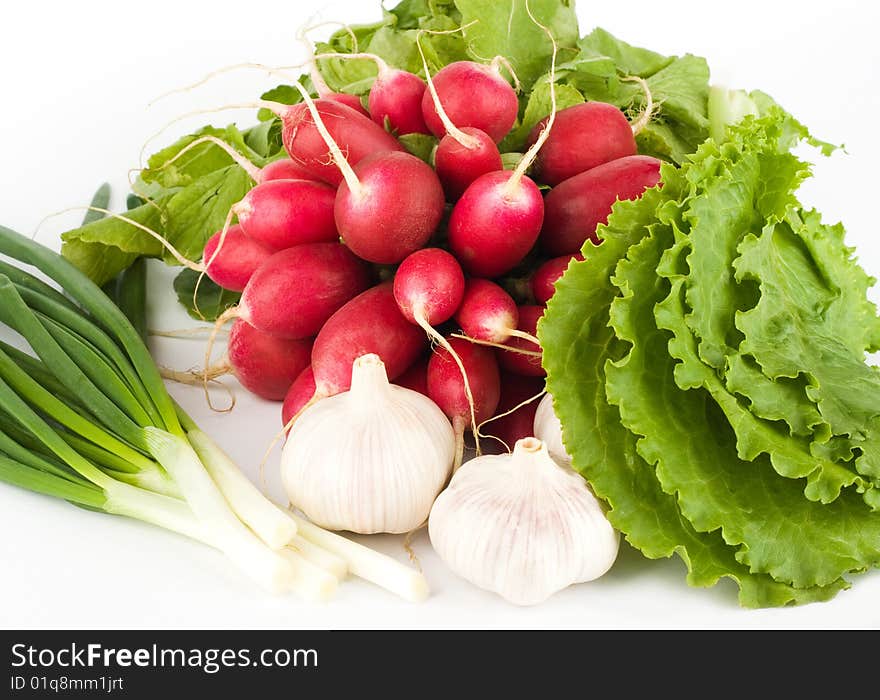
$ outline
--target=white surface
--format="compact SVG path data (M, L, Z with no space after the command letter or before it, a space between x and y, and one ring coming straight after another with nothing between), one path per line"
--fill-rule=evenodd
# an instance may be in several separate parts
M648 562L626 547L612 571L600 581L564 591L539 607L520 610L449 575L423 535L415 544L435 593L427 603L415 607L357 580L346 583L333 603L318 606L262 594L212 550L139 523L90 513L2 485L0 501L0 628L187 628L493 627L783 628L880 627L880 571L856 577L853 588L830 603L785 610L744 611L737 607L733 583L723 582L712 590L689 589L679 560ZM114 2L66 3L15 3L6 8L0 54L2 76L0 221L30 234L47 213L86 203L97 185L108 178L114 184L120 206L128 169L137 166L141 144L170 118L187 111L253 98L274 82L252 71L226 76L188 95L172 98L149 110L145 106L153 96L239 60L292 65L303 58L293 34L325 4L316 0L189 3L155 0L144 6ZM633 2L580 4L582 33L598 24L634 44L669 53L691 52L708 58L719 83L766 90L809 125L820 138L846 144L848 152L819 163L805 196L831 220L842 219L866 269L880 276L880 248L876 236L878 138L874 120L880 108L877 89L880 49L875 36L878 14L873 2L744 2L721 6L705 2ZM197 390L173 390L207 431L216 437L254 478L263 450L279 426L279 408L242 395L233 414L210 414ZM160 360L178 367L199 363L201 344L191 341L163 341L155 346ZM319 17L356 22L378 18L378 5L371 0L327 5ZM155 276L154 322L167 327L191 325L168 301L168 286ZM82 216L79 212L45 223L38 238L48 244ZM399 538L386 538L375 545L404 559ZM204 117L191 119L152 146L205 121ZM213 123L228 123L237 114L246 125L253 119L242 112L218 116Z

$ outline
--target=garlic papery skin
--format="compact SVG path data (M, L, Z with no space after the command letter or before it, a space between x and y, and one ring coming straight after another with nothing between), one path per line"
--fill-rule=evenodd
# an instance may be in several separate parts
M525 438L517 442L512 454L477 457L464 464L454 475L449 485L436 500L429 519L429 533L434 550L454 572L477 586L497 593L510 602L520 605L538 604L568 585L596 579L610 568L618 555L619 537L605 517L602 507L579 474L558 464L550 457L546 445L536 438Z
M433 502L450 475L455 452L455 439L451 423L435 403L417 392L390 384L383 364L377 355L364 355L353 362L351 390L322 400L305 410L292 427L282 454L281 470L283 483L291 503L316 524L329 530L346 530L362 534L383 533L406 533L422 525L427 518Z
M562 425L555 413L552 396L548 393L542 398L536 410L533 427L533 435L545 443L552 458L565 466L572 467L572 460L563 443Z

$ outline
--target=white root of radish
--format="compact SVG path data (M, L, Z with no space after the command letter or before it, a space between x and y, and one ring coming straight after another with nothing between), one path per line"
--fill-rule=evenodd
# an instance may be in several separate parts
M510 61L505 57L501 55L497 55L492 60L490 64L491 68L500 74L500 66L503 66L509 73L513 81L515 90L518 94L522 92L522 85Z
M432 98L436 111L448 134L454 138L464 149L473 150L480 146L480 140L473 136L466 133L460 129L451 121L442 104L433 81L421 43L420 39L422 34L427 32L427 30L420 30L416 39L416 44L419 51L425 73L427 86Z
M466 370L460 358L446 338L432 327L425 317L423 309L415 307L413 314L415 320L428 336L431 341L441 346L452 358L456 364L461 374L466 398L468 402L470 414L471 428L476 440L477 448L477 455L481 454L479 443L479 427L476 420L475 403Z
M244 69L253 69L262 71L272 75L289 75L288 71L293 70L300 69L309 64L309 60L302 63L286 66L280 66L274 67L252 62L245 62L229 65L210 72L200 79L188 85L181 87L172 89L161 94L148 103L146 107L150 108L160 101L172 95L186 93L206 84L218 76L234 71Z
M638 136L650 123L653 117L656 108L650 88L647 83L643 78L636 76L627 76L620 79L624 81L638 83L644 92L645 100L645 106L638 118L631 125L633 136Z
M510 415L533 402L543 397L547 392L546 388L533 396L526 399L507 411L496 415L484 421L480 425L480 430L488 424L501 419ZM484 437L490 438L500 443L511 454L512 448L503 439L491 434L485 434Z
M191 261L180 253L170 242L159 233L140 223L124 215L116 213L104 208L89 205L69 207L46 216L39 222L33 234L34 239L41 228L50 219L74 211L93 211L121 221L146 233L159 242L174 258L180 265L197 272L204 272L204 265Z
M259 184L262 178L260 168L226 142L212 135L205 135L199 137L185 146L176 154L170 159L154 170L161 170L169 166L191 150L206 143L210 143L222 149L237 165L243 169L252 180Z
M510 352L524 355L532 357L542 357L542 351L531 351L503 344L485 340L477 339L467 335L455 333L451 336L457 338L479 345L501 349ZM517 331L517 337L522 337L540 346L538 339L531 335L522 331Z
M203 370L176 370L163 366L159 366L160 376L164 379L184 385L204 387L208 384L214 384L225 391L229 397L229 405L224 408L218 408L209 403L209 408L218 413L229 413L235 408L237 399L233 390L218 380L222 376L231 373L231 367L228 362L216 365L207 372Z

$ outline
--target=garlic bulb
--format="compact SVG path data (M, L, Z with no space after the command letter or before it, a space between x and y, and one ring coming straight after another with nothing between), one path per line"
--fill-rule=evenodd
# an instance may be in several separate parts
M353 365L350 391L323 399L307 409L292 427L282 454L282 479L291 504L303 511L314 523L330 530L347 530L359 533L404 533L419 527L427 518L433 501L448 479L455 453L453 427L438 406L421 394L389 383L384 365L377 355L360 356Z
M479 587L496 592L510 602L521 605L537 604L570 584L593 580L606 572L617 558L619 536L606 519L602 508L580 475L556 463L550 456L544 443L534 437L517 441L512 454L478 457L468 462L455 473L450 484L436 500L429 518L429 532L432 544L439 555L453 571Z
M545 443L552 458L561 464L572 467L572 460L563 443L561 423L555 413L552 396L548 393L542 399L538 405L534 420L534 436Z

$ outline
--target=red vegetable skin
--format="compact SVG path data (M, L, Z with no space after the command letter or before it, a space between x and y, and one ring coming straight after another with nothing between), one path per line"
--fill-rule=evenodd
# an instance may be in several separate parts
M326 99L343 104L347 106L365 117L370 118L370 113L364 107L360 97L356 95L345 93L331 93L322 95L322 99Z
M534 430L534 417L541 398L537 398L510 414L486 424L480 432L499 438L512 450L516 442L520 439L533 436ZM501 396L495 415L500 415L513 409L521 403L538 395L544 388L545 383L543 378L531 377L501 372ZM487 452L498 454L507 452L502 444L490 438L481 443Z
M329 99L319 99L314 102L329 132L343 152L351 165L355 165L365 158L376 153L388 151L404 151L403 146L390 134L370 119L347 105ZM327 146L316 126L308 107L302 102L288 108L282 115L282 140L285 148L293 161L308 171L313 178L337 187L343 178L342 173L332 159Z
M399 386L404 387L417 392L428 397L427 380L427 371L430 354L425 354L414 362L405 372L395 379L393 383Z
M504 343L510 336L510 330L516 328L519 321L519 311L513 298L502 288L492 281L473 277L467 281L461 303L454 317L465 335L475 339L497 343Z
M446 134L440 141L434 155L434 166L448 199L453 202L459 198L473 181L483 174L502 170L503 164L498 147L488 134L474 127L465 127L460 130L477 141L472 147L463 146L452 134Z
M307 169L291 160L288 156L267 164L260 171L260 175L257 181L258 184L266 181L291 179L300 180L310 180L314 179L311 174Z
M547 374L541 365L541 357L502 350L498 350L498 362L505 371L518 375L534 377L543 377ZM518 329L530 334L535 335L537 331L537 324L546 309L542 306L526 305L518 307L519 315ZM523 338L513 337L504 344L510 347L535 352L542 352L541 348L533 342Z
M400 265L395 275L393 285L394 296L403 315L412 323L418 323L416 316L417 312L428 324L433 326L449 320L460 306L465 288L465 279L460 266L454 257L444 250L436 248L426 248L410 254Z
M203 255L203 261L206 266L205 272L210 279L224 289L240 292L244 289L255 270L276 251L246 236L237 224L229 227L223 240L223 245L218 249L222 232L215 233L206 243Z
M475 127L487 133L494 142L499 143L512 128L518 113L518 101L515 91L495 67L467 61L459 61L445 66L431 78L441 104L453 124L458 128ZM422 112L426 123L431 132L439 138L446 134L446 130L436 110L430 91L425 91L422 101Z
M309 366L312 346L312 339L291 340L281 338L261 332L241 319L237 319L231 328L227 349L228 360L239 382L249 391L266 400L273 401L282 401L293 382L302 371Z
M598 244L596 233L598 225L606 223L615 201L637 199L649 188L653 187L660 182L660 161L652 157L637 155L618 159L594 168L564 181L552 189L545 199L543 227L540 236L540 244L544 251L553 256L577 253L588 238Z
M317 335L313 349L311 365L315 375L317 397L331 396L350 389L352 364L360 356L371 353L378 355L384 363L389 380L393 380L409 368L427 347L427 339L422 329L411 323L402 315L394 298L391 281L368 289L351 300L330 317Z
M539 152L534 165L535 176L538 181L554 186L573 176L608 162L638 153L631 125L618 107L602 102L585 102L558 111L549 136ZM533 144L548 121L545 117L531 131L528 144Z
M466 372L473 397L476 420L478 424L493 415L497 408L500 397L500 378L498 364L493 349L471 343L465 339L447 338L450 344L461 360ZM428 362L427 381L428 396L440 407L451 421L457 432L463 432L471 426L470 409L461 372L457 364L443 347L436 349Z
M305 243L328 241L337 241L339 237L336 227L334 213L336 189L326 184L309 180L279 179L261 183L248 192L242 200L234 206L242 230L249 237L275 250L281 250Z
M530 178L522 176L512 189L508 185L513 175L508 171L497 171L482 175L474 180L454 206L448 228L450 249L468 273L475 276L493 278L504 274L521 262L534 245L541 230L544 216L544 203L540 190Z
M315 335L336 311L368 286L369 274L367 266L353 255L350 250L340 243L308 243L275 253L257 268L244 290L237 310L238 316L263 332L286 338L307 338Z
M387 122L391 130L399 135L415 133L430 134L422 113L421 106L426 87L425 81L415 74L405 71L391 68L386 65L381 66L369 94L369 105L371 117L375 123L384 128Z
M311 367L306 367L294 381L287 392L284 401L282 408L282 425L286 427L293 417L311 400L315 393L316 388L314 374Z
M585 257L580 253L576 253L552 258L541 265L534 273L530 281L532 292L538 304L545 305L555 292L555 283L566 271L572 259L583 261Z
M361 258L374 263L387 264L399 263L408 255L423 247L434 233L443 215L445 200L441 184L434 170L420 159L407 153L387 152L376 154L361 161L353 170L360 184L357 190L352 190L346 180L339 187L335 202L335 221L340 234L352 251Z

